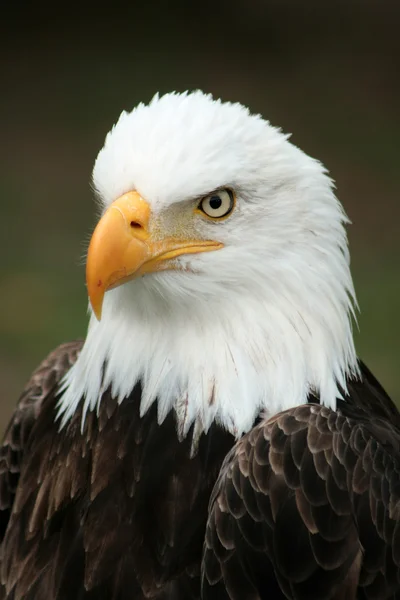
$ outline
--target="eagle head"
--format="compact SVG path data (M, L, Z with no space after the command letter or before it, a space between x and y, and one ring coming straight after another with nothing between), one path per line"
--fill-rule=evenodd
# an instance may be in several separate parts
M346 389L346 377L358 372L351 327L354 298L345 228L347 220L324 167L288 141L288 136L239 104L222 102L200 92L155 96L149 105L140 104L130 113L124 112L108 135L94 165L93 178L101 215L89 245L86 274L91 316L86 342L79 358L65 380L59 409L65 423L81 401L87 410L94 410L107 387L122 402L140 381L142 387L141 412L145 413L153 402L157 402L159 423L173 409L184 436L193 422L205 432L214 420L237 436L248 430L261 410L269 414L305 402L310 392L317 393L323 403L334 408L341 388Z

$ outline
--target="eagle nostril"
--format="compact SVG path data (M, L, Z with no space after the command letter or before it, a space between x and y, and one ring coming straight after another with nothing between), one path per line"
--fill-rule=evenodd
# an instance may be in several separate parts
M131 221L130 224L131 228L138 229L138 228L142 228L142 225L139 223L135 221Z

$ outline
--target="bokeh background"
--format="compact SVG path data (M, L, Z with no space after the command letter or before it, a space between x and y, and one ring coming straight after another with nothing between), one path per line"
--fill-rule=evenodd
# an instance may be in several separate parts
M82 256L95 216L90 180L92 165L106 134L123 109L130 109L139 101L148 101L155 92L200 88L224 99L242 102L294 135L291 141L326 164L337 184L338 195L353 223L349 230L353 273L361 310L357 335L357 350L392 396L400 401L400 266L400 149L400 1L392 1L224 0L212 2L147 1L118 3L83 2L79 5L22 0L0 4L0 260L0 377L1 385L0 428L2 432L28 375L49 350L61 342L86 335L86 300Z

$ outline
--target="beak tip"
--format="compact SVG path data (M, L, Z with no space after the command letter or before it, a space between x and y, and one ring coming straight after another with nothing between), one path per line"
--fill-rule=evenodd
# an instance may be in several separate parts
M93 308L93 312L96 317L96 319L100 322L101 320L102 312L101 308L97 308L96 310L92 307Z
M101 320L104 295L104 290L99 290L97 288L95 292L89 289L88 292L89 299L92 310L98 321Z
M90 305L91 303L92 310L98 321L100 321L102 316L102 312L103 296L96 301L93 300L93 298L90 298Z

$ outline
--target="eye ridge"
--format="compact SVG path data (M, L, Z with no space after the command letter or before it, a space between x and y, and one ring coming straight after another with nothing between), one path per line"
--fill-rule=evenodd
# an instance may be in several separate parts
M221 220L225 218L233 211L235 204L235 198L232 190L225 188L224 189L218 190L202 198L198 205L198 209L206 216L213 220Z

